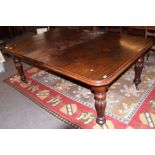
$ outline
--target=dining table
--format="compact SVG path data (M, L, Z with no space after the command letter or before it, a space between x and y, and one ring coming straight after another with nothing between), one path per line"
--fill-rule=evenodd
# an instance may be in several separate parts
M27 37L6 45L5 48L5 52L11 55L14 61L17 70L20 77L23 82L27 82L27 80L23 70L22 61L33 66L50 71L51 72L70 79L80 82L88 86L92 91L94 95L94 104L96 111L96 121L99 125L103 125L106 121L105 111L106 107L106 95L109 87L132 66L134 65L135 76L133 78L133 82L135 85L135 89L139 89L139 85L141 82L141 75L144 65L144 59L145 55L150 49L153 44L151 40L147 38L129 35L125 34L121 34L99 31L94 31L81 30L69 28L61 27L63 28L57 28L44 33Z

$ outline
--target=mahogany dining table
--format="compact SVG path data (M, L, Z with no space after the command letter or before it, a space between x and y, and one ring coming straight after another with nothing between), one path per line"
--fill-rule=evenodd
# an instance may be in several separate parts
M66 77L83 83L89 86L93 93L94 93L95 105L97 115L96 122L102 126L106 121L105 115L106 101L106 94L111 84L134 64L135 77L133 77L133 81L137 89L139 84L141 83L141 74L143 67L144 61L144 57L153 44L151 40L146 38L122 34L98 32L85 31L68 28L56 28L56 29L46 32L42 34L27 37L5 46L5 52L12 55L14 62L22 81L27 83L26 77L24 73L23 68L21 61L31 65L45 69Z

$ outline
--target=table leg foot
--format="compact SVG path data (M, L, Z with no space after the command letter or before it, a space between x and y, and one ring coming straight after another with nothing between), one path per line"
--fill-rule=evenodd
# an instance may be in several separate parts
M105 115L106 101L106 92L108 88L108 86L105 86L101 87L92 87L92 89L94 92L95 103L95 107L97 115L96 121L99 125L103 125L106 121Z
M141 75L144 65L144 56L140 57L142 58L139 58L135 65L134 69L135 71L135 77L133 81L137 90L139 90L139 87L138 86L141 82Z
M19 58L17 57L13 57L15 65L19 75L20 75L21 82L22 81L26 83L27 82L26 77L24 73L23 66Z

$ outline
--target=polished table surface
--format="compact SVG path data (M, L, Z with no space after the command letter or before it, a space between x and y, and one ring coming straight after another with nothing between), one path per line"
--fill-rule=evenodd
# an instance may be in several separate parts
M15 63L22 80L26 82L25 78L20 60L39 67L39 66L66 76L77 80L89 85L94 92L95 101L95 105L97 113L97 123L101 124L105 123L105 106L106 92L109 86L112 82L132 65L137 62L135 69L135 77L134 81L137 86L141 82L140 77L143 65L143 60L144 54L152 47L152 42L148 39L127 35L122 35L110 33L82 31L71 29L64 28L60 28L42 34L27 38L16 42L5 47L7 53L10 53L14 58Z
M13 44L8 47L8 51L12 54L20 57L25 60L30 59L27 61L33 61L37 64L48 68L52 70L86 83L90 85L96 86L105 85L111 83L117 76L131 65L140 55L144 53L146 49L150 47L151 43L150 40L133 36L121 35L106 33L85 32L66 29L58 29L53 32L49 32L29 38L20 41Z

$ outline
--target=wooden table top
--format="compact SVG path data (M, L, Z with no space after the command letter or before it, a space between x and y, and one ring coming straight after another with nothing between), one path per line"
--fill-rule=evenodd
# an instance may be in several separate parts
M37 66L41 66L48 69L77 80L83 82L92 86L101 86L109 84L125 71L127 69L141 56L152 46L152 42L148 39L126 35L122 35L110 33L105 33L85 32L67 29L57 29L57 30L34 36L17 42L6 47L6 52L19 57L24 61Z

